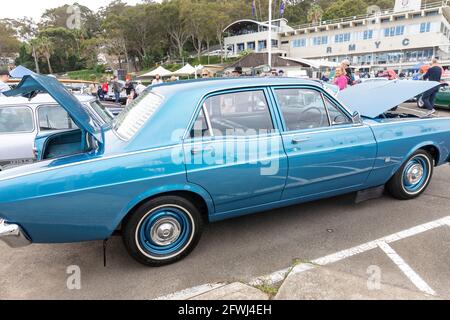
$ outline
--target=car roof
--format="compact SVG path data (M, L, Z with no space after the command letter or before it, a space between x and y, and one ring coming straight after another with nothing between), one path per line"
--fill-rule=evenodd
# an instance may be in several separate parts
M218 91L236 88L263 86L295 85L308 85L321 86L320 82L307 79L283 77L232 77L228 78L215 78L180 81L165 83L152 86L155 90L164 93L187 91L192 92L194 91L199 94L204 95L213 91Z
M25 97L16 96L12 97L7 97L3 95L0 95L0 106L4 105L19 104L31 105L46 104L51 103L53 104L57 102L48 94L46 93L40 93L35 97L30 100ZM77 94L73 95L82 103L91 101L95 99L95 97L89 95Z

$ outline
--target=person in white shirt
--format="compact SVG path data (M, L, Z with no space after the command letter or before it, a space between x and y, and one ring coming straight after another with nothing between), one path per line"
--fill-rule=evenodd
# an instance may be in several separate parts
M156 78L152 81L152 85L155 85L164 83L164 81L162 80L160 75L158 74L154 77Z
M142 94L142 93L147 87L142 84L142 81L137 81L137 85L136 86L135 91L138 96Z
M7 83L10 77L9 71L6 69L0 69L0 94L3 92L11 90L11 88Z

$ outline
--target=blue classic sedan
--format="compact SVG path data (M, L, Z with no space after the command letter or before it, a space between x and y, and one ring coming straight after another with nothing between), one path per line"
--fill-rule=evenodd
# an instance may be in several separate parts
M347 193L377 190L384 186L391 195L399 199L411 199L420 195L429 185L434 167L448 162L450 153L450 118L425 118L387 111L403 101L435 86L440 83L416 81L392 81L388 84L368 83L350 88L336 96L322 84L314 81L284 78L244 78L200 80L158 85L149 88L110 124L100 123L86 112L82 105L54 79L39 75L32 75L24 78L17 88L5 95L26 95L32 98L35 92L48 92L72 117L78 129L41 135L36 140L39 162L0 173L0 238L13 247L36 243L63 243L106 239L119 230L127 249L137 261L150 266L161 266L180 260L191 252L199 241L204 221L215 221Z

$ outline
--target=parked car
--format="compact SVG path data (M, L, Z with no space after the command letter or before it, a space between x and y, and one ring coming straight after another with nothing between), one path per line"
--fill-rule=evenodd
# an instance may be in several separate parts
M50 77L34 75L27 78L12 94L36 90L47 91L70 113L79 128L36 139L40 162L0 172L0 238L14 247L35 243L60 243L108 239L116 231L120 231L126 248L137 261L150 266L161 266L180 260L191 252L200 240L204 221L216 221L323 198L386 186L388 193L399 199L411 199L420 195L429 185L435 167L449 162L450 144L450 118L420 118L414 115L394 114L387 111L402 100L439 85L431 82L406 83L393 81L390 86L358 85L340 92L337 99L315 81L286 78L241 78L188 81L152 86L122 112L110 125L101 123L83 108L82 104ZM351 99L344 94L350 89Z
M49 94L40 94L31 100L24 97L10 97L0 96L0 171L17 166L34 162L36 160L33 148L36 137L41 134L63 130L75 129L77 127L67 112L57 104L57 103ZM112 121L113 115L97 101L95 97L84 95L76 95L76 97L87 111L100 122L104 123Z
M436 108L449 109L450 109L450 77L446 78L441 79L446 85L441 86L438 93L436 94L435 105ZM420 108L425 108L422 98L421 94L417 99L417 106Z

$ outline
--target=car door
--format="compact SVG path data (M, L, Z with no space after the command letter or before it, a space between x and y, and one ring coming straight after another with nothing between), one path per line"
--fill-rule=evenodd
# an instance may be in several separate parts
M34 125L34 115L31 107L24 105L13 105L9 106L0 106L0 170L3 170L24 164L33 162L34 160L33 147L34 139L36 135L36 129Z
M370 128L362 123L354 123L348 113L332 98L318 88L312 87L282 87L272 89L283 121L282 137L289 164L289 172L283 199L304 198L302 197L312 198L327 194L340 193L353 190L364 184L373 167L376 154L376 142Z
M269 102L267 89L259 88L255 89L244 89L213 94L207 97L201 102L197 117L184 142L184 150L188 181L201 186L210 193L215 205L216 211L221 213L259 205L280 200L285 185L287 173L287 160L279 132L276 128L274 113Z

